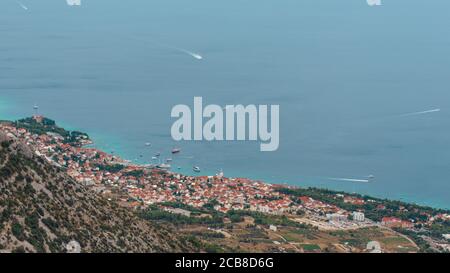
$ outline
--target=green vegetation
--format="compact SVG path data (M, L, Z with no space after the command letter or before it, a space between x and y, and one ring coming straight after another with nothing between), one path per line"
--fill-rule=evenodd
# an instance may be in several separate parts
M135 170L124 173L125 176L132 176L138 178L143 177L145 174L144 170L140 169L136 170Z
M438 220L436 220L432 225L428 227L428 230L427 235L431 236L432 237L439 237L443 235L441 234L450 234L450 221Z
M111 173L116 173L123 170L125 167L124 165L120 164L114 164L108 165L110 164L105 165L99 164L95 166L100 169L99 170L103 171L107 171Z
M199 249L203 249L208 253L223 253L224 251L225 250L221 247L217 245L205 242L198 239L193 235L189 235L189 236L182 237L181 240L187 244L191 244L192 245L196 248Z
M314 251L322 249L319 247L321 246L319 246L315 244L301 244L300 246L306 251Z
M147 220L155 220L168 222L172 223L176 225L199 224L206 225L213 227L223 227L223 217L219 214L215 214L210 217L189 217L184 215L172 213L167 211L165 211L156 206L150 206L148 209L144 210L139 213L140 217Z
M283 215L279 216L280 215L273 215L250 211L238 210L232 210L226 213L232 222L239 222L243 220L243 216L249 216L253 218L256 224L265 225L269 225L284 226L300 228L315 228L304 224L292 221L287 217Z
M204 238L207 239L221 239L225 238L225 235L223 233L212 231L194 231L190 233L191 235Z
M355 194L350 194L343 192L334 191L326 189L310 188L299 188L295 189L281 188L277 190L284 194L290 195L294 197L307 196L326 203L331 204L346 210L351 211L362 210L367 218L376 221L380 221L384 217L396 217L405 220L413 220L416 222L426 221L428 219L428 215L434 215L440 213L449 213L449 211L408 203L393 200L381 199L363 195ZM338 197L339 194L356 198L362 198L366 203L362 205L357 205L350 203L346 203L342 197ZM378 205L383 205L385 209L377 209ZM298 199L294 200L299 202Z
M24 231L24 230L21 224L16 221L12 223L11 230L12 234L20 241L24 241L26 238Z
M192 216L203 214L214 214L218 213L217 211L204 208L198 208L179 202L163 202L158 205L169 207L183 209L189 211L190 211Z
M72 144L78 144L79 140L84 139L89 139L89 136L87 134L77 131L68 131L63 128L57 126L54 120L43 117L41 122L36 121L34 118L29 117L29 118L20 119L13 124L18 128L22 128L27 130L33 134L42 135L50 133L59 135L63 138L65 143Z
M213 209L214 211L214 206L219 205L219 202L215 199L213 199L211 200L203 206L204 208L212 211Z
M420 231L410 231L406 229L398 229L399 232L412 238L422 251L430 248L429 244L425 242L421 236L425 235L438 240L442 240L442 234L450 234L450 221L436 220L429 226L427 222L430 217L439 214L450 213L450 211L441 209L435 209L430 207L393 200L381 199L363 195L355 194L350 194L343 192L339 192L326 189L308 188L298 188L296 189L282 188L277 191L289 195L291 195L294 201L299 202L298 197L303 196L308 196L314 199L337 206L346 210L351 211L359 210L365 213L366 218L376 221L380 221L384 217L395 217L407 221L414 222L416 227L421 228ZM362 199L366 202L361 205L357 205L350 203L346 203L343 198L338 196L338 194Z
M11 142L12 141L2 141L1 143L1 147L4 149L6 149L10 146Z
M417 233L413 231L405 229L396 228L395 230L398 232L403 234L407 236L413 240L416 243L420 250L420 252L433 252L431 249L430 245Z

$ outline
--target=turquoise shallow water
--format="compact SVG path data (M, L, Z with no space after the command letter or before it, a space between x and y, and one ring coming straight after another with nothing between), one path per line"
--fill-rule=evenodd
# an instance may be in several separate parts
M24 1L30 8L27 13L11 1L0 4L0 113L9 118L29 116L35 103L39 104L41 113L56 120L63 126L85 131L92 136L100 148L117 153L128 159L148 163L156 152L162 152L165 158L170 157L171 147L180 146L184 152L174 157L174 166L181 166L183 172L190 174L193 165L201 166L203 174L213 174L220 168L229 176L245 176L272 182L321 187L357 192L450 208L450 143L448 122L450 115L449 82L447 73L450 66L449 2L442 0L432 1L407 0L387 1L379 8L368 7L364 1L293 0L279 1L214 1L200 0L193 2L179 0L157 1L115 1L97 0L86 3L80 8L69 8L63 3ZM280 149L272 153L259 153L259 144L254 142L232 143L185 142L175 143L170 136L170 111L173 105L181 103L191 105L194 96L203 96L206 104L280 104ZM372 183L366 184L332 181L330 177L363 179L372 173L376 178ZM441 107L441 112L425 115L402 117L398 115ZM180 48L202 54L203 60L199 61L174 48ZM145 147L144 142L152 142L152 148Z

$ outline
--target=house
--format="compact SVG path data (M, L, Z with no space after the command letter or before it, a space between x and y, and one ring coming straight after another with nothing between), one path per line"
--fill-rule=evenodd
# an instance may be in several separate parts
M414 224L408 221L405 221L395 217L383 217L381 222L382 224L388 227L395 228L412 228Z
M354 205L364 205L365 203L366 202L362 199L360 198L350 197L352 196L348 196L344 197L344 203L350 203Z
M353 219L354 221L363 222L365 221L365 217L364 213L360 212L358 212L354 211L352 215L353 215Z

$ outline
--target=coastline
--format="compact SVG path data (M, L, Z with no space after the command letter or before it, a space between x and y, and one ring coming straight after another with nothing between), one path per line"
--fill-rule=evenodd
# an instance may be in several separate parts
M230 178L244 178L269 184L280 185L284 185L293 187L310 188L315 188L339 192L344 192L350 194L358 194L364 196L374 197L379 199L392 200L423 206L446 210L450 209L450 207L443 204L416 197L417 198L404 197L404 196L397 198L386 195L370 193L371 192L357 190L353 191L348 191L324 186L325 183L314 180L315 178L304 176L295 182L283 179L272 178L268 176L237 173L232 170L226 170L224 175ZM124 150L127 150L120 146L120 139L117 139L110 136L104 136L100 142L105 144L98 145L96 137L99 134L94 134L92 139L93 143L89 146L103 151L109 153L110 151L104 148L106 147L111 150L113 150L115 155L126 161L131 161L133 164L142 166L148 164L144 162L136 162L132 160L132 156L127 154ZM192 171L192 166L186 165L180 165L181 169L172 168L171 173L178 173L182 175L198 177L205 176L212 176L216 174L212 171L203 171L199 174ZM302 180L317 181L312 183L307 183L301 182ZM115 145L110 143L112 138L115 143ZM353 187L357 188L362 185L358 184Z
M370 192L358 190L359 185L354 186L355 190L351 192L349 191L323 186L321 182L305 183L299 182L303 180L313 181L314 179L299 175L299 179L295 182L261 175L254 175L237 173L226 169L226 176L229 177L244 178L269 184L280 185L284 185L293 187L310 188L315 188L339 192L344 192L350 194L356 194L373 197L379 199L393 200L423 206L446 210L450 208L446 205L427 200L423 200L422 198L392 197L387 195L370 193ZM126 153L124 148L121 145L120 139L115 139L111 136L105 136L95 132L90 136L93 143L88 146L107 153L114 151L114 155L137 166L143 166L147 164L141 161L135 161L131 156ZM172 173L196 177L214 175L215 173L211 171L203 171L199 174L192 171L192 166L184 165L176 165L180 167L178 170L175 166L171 171ZM13 115L8 115L8 109L12 108L10 102L1 97L0 98L0 120L14 120L19 119ZM63 128L71 130L79 130L76 128L58 120L58 124Z
M435 202L431 202L417 198L392 198L388 196L358 191L351 192L343 190L335 189L319 185L322 183L311 183L317 185L305 185L304 183L300 182L295 183L291 181L279 180L267 177L255 175L241 175L232 171L226 171L226 177L231 178L242 178L256 181L268 184L277 185L281 185L290 187L309 188L314 188L349 194L358 194L358 195L393 201L397 201L420 206L448 210L450 207L446 207L444 204L440 204ZM99 145L95 136L100 136L95 134L89 147L97 149L104 152L109 153L105 148L106 147L111 148L116 156L122 160L131 162L132 165L141 166L141 167L146 165L149 163L137 162L133 161L120 147L119 140L116 140L116 145L112 144L108 141L111 137L107 136L102 140L100 142L105 144ZM172 168L169 172L176 174L195 177L212 176L216 174L211 171L203 171L199 174L192 171L192 166L182 165L180 169ZM313 181L313 178L309 179Z

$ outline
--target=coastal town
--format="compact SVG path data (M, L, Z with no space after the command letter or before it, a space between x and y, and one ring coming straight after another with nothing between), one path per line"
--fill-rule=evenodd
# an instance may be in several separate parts
M244 211L288 217L292 221L319 229L333 231L377 227L393 230L400 229L417 235L418 240L424 241L435 251L450 251L448 228L450 217L447 211L426 212L416 211L421 216L403 219L388 211L410 213L407 208L401 205L394 209L387 206L379 199L365 198L351 194L337 193L326 195L330 202L299 192L296 187L266 183L244 178L229 178L220 173L213 176L188 176L152 165L138 165L122 159L118 156L106 153L91 146L92 142L86 134L75 132L70 133L59 128L53 121L41 116L36 115L31 118L16 122L0 122L0 128L9 138L21 140L34 149L35 154L43 158L53 165L65 170L67 174L79 183L106 197L132 209L141 209L158 204L165 211L190 217L190 211L182 208L175 208L164 205L177 203L194 208L203 208L207 206L220 213L226 214L235 211ZM439 222L446 226L441 235L423 236L418 232L434 226ZM371 219L365 210L369 207L380 213L379 219ZM277 226L269 226L271 230L276 230Z

